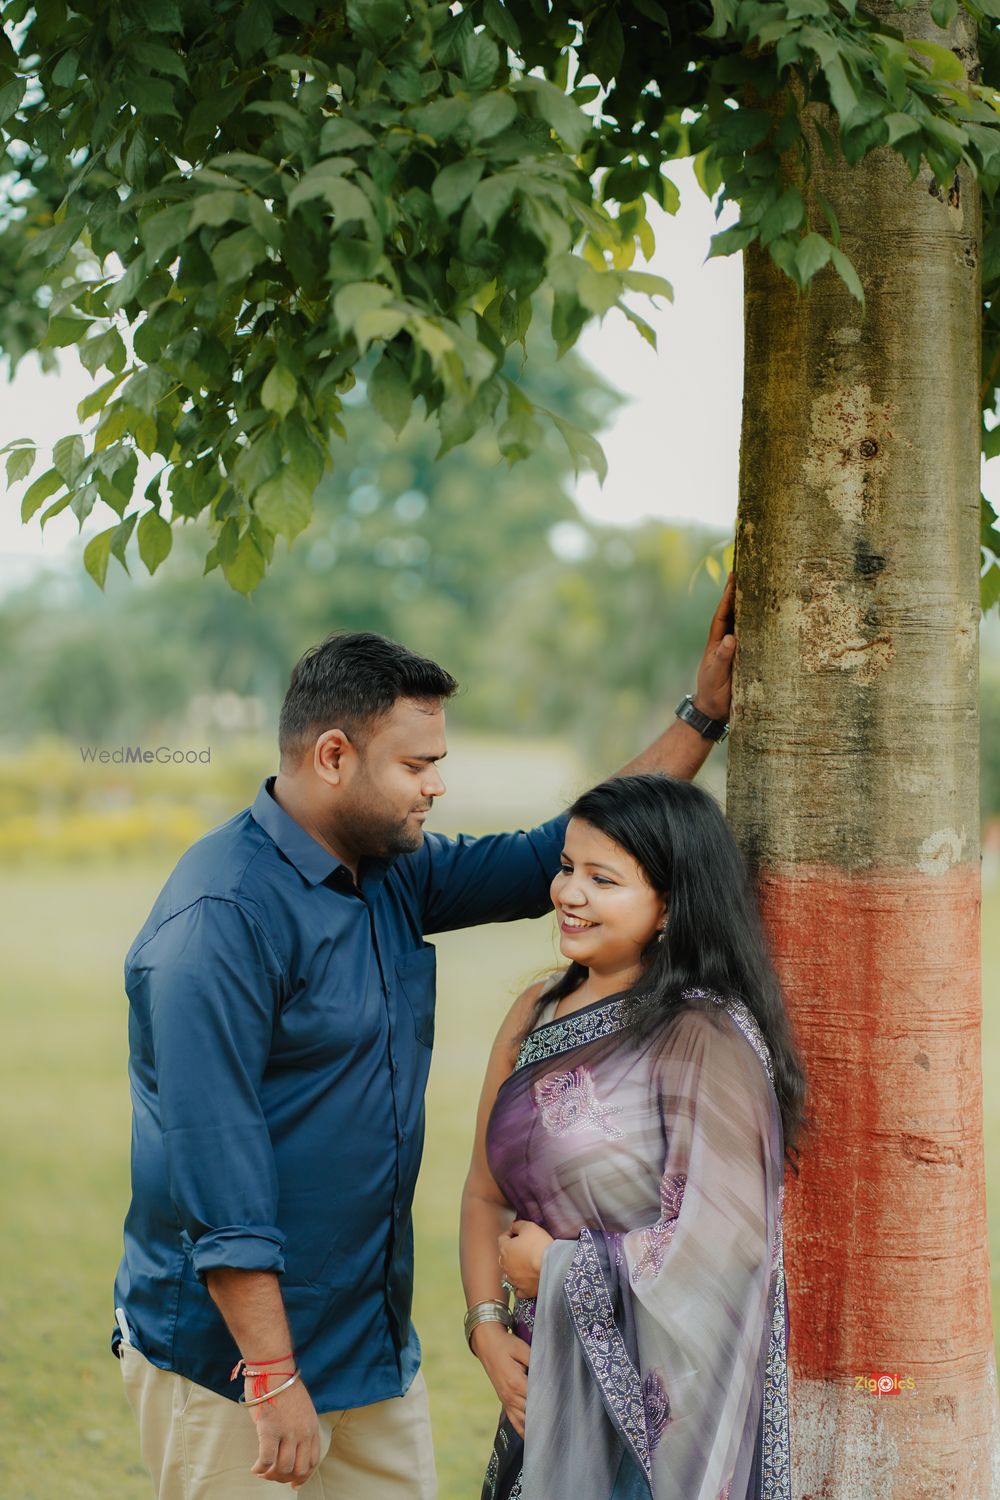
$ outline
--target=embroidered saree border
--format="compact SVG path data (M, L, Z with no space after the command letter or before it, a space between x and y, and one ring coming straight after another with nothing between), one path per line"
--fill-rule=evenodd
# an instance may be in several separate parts
M585 1227L581 1232L577 1251L564 1284L564 1294L583 1354L601 1392L611 1417L638 1461L647 1481L651 1484L651 1458L641 1378L627 1351L624 1339L615 1319L614 1309L591 1232Z

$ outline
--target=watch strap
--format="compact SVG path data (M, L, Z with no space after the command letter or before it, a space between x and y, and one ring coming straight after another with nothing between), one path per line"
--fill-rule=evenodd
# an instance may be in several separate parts
M678 705L675 711L676 716L693 727L705 738L719 743L727 737L730 728L728 721L714 719L704 713L695 706L691 694L687 694Z

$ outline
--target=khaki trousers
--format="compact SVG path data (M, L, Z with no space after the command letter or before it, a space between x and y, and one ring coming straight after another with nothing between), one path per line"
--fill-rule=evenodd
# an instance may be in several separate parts
M139 1423L141 1454L152 1478L155 1500L280 1500L297 1495L300 1500L434 1500L437 1490L426 1386L419 1372L405 1395L355 1409L319 1414L322 1459L311 1477L299 1490L249 1474L258 1454L256 1429L249 1413L233 1402L177 1374L152 1365L133 1345L119 1345L124 1389Z

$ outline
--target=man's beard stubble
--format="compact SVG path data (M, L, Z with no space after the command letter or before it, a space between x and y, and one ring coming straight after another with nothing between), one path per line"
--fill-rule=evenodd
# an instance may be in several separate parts
M422 824L411 824L409 813L400 820L387 817L383 801L377 790L365 774L362 784L356 786L356 794L351 808L340 815L338 834L362 855L381 858L412 852L420 848L424 837Z

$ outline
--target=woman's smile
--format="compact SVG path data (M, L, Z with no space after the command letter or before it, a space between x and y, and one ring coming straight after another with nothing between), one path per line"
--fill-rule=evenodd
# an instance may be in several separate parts
M560 920L561 930L566 933L575 933L585 931L600 924L562 910Z

